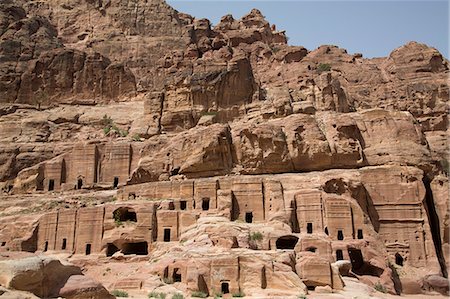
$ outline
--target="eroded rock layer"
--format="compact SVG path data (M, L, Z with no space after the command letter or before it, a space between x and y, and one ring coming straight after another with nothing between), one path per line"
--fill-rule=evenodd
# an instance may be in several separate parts
M450 261L448 186L448 61L435 49L413 41L392 51L388 57L368 59L328 44L311 51L300 46L287 45L286 34L270 24L256 8L238 20L227 14L213 27L207 19L197 19L173 9L163 1L7 1L0 2L0 185L2 192L0 206L0 255L12 250L65 255L111 290L126 289L141 295L151 291L192 293L292 297L309 292L344 292L357 281L390 293L448 293L447 269ZM85 283L79 274L69 277L60 294L69 298L87 298L90 289L105 295L104 287L93 282Z

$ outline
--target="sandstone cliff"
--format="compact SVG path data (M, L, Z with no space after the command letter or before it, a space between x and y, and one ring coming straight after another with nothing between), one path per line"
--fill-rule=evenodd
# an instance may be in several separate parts
M169 292L220 292L288 296L327 286L337 291L344 288L343 276L352 276L371 286L382 284L390 293L448 292L448 286L439 279L446 277L450 258L448 187L448 60L435 49L413 41L392 51L388 57L368 59L328 44L313 50L287 44L285 32L276 30L256 8L238 20L227 14L214 26L206 19L197 19L174 10L163 1L99 1L83 0L35 2L6 0L0 3L0 186L2 190L0 209L0 250L76 253L72 261L86 266L87 272L97 270L80 256L98 254L98 259L130 261L127 255L155 256L141 271L166 282L171 279L178 283ZM113 284L108 273L102 282L110 289L130 288L147 292L154 283L139 274Z

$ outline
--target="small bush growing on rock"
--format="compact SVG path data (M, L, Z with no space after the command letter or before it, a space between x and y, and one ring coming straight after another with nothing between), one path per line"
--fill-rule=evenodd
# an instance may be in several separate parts
M209 295L204 292L200 291L195 291L191 293L191 297L202 298L207 298L208 296Z
M252 234L251 232L250 239L253 241L259 241L263 239L263 236L261 232L253 232Z
M297 299L307 299L306 295L302 294L298 296Z
M122 290L115 290L111 291L111 294L116 297L127 297L129 296L127 292Z
M141 141L141 138L139 134L135 134L132 136L132 140L135 141Z
M242 291L238 291L240 292L234 293L233 292L232 297L240 297L238 298L243 297L246 295L242 292Z
M374 289L378 291L383 293L387 293L387 291L385 287L379 282L378 282L374 285Z
M224 293L219 292L217 293L215 293L214 297L215 299L220 298L222 298L223 294Z
M156 292L152 291L152 292L148 294L148 298L163 299L167 298L165 297L168 295L162 292ZM172 298L174 298L173 296ZM182 296L181 298L183 298Z
M329 71L331 70L331 65L326 63L320 63L317 68L317 69L319 73Z
M184 296L182 294L178 293L176 295L175 293L172 297L172 299L184 299Z

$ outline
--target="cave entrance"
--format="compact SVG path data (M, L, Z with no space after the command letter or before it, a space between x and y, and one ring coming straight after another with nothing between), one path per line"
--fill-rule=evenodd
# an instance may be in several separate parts
M312 252L315 253L317 249L317 248L312 246L307 248L306 247L306 251Z
M180 201L180 209L182 210L186 210L187 208L187 201Z
M127 207L120 207L113 212L113 217L115 221L125 222L126 221L137 222L137 218L135 210L131 208Z
M353 272L360 270L364 264L364 261L361 250L352 248L347 250L349 251L348 252L352 267Z
M65 237L62 242L62 246L61 249L64 250L66 249L67 245L67 240Z
M307 232L308 234L312 234L313 232L313 224L311 223L307 223Z
M336 251L336 259L337 261L342 260L343 260L343 251L339 249L337 250Z
M403 258L399 253L396 253L395 256L395 263L400 266L403 266L404 259Z
M86 244L85 251L85 255L90 255L91 253L91 244Z
M294 249L298 241L298 237L290 235L286 236L283 236L277 239L276 244L276 248L279 249Z
M171 229L169 228L164 228L164 242L170 242L171 238Z
M113 184L113 188L117 188L119 184L119 177L114 177Z
M147 255L148 253L148 243L146 242L138 242L134 243L126 243L122 246L122 250L121 250L124 255L136 254L137 255Z
M53 179L50 179L48 185L48 191L53 191L55 186L55 183Z
M172 278L173 278L173 282L181 282L182 280L182 276L180 272L181 272L179 268L174 268Z
M45 253L48 249L48 241L45 241L44 247L44 251Z
M221 290L222 294L229 294L229 282L222 282L221 285Z
M113 255L115 253L119 251L119 248L114 245L115 244L109 243L107 245L107 254L106 252L107 257L109 257Z
M246 212L245 217L246 224L247 223L252 223L253 219L253 213L251 212Z
M208 198L203 198L202 201L202 210L207 211L205 210L209 210L210 204L210 199Z
M359 239L363 239L363 230L362 229L358 229L357 232L357 238Z
M77 181L77 189L81 189L83 185L83 181L80 177Z
M342 230L338 230L337 235L337 239L340 240L344 240L344 239L343 231Z

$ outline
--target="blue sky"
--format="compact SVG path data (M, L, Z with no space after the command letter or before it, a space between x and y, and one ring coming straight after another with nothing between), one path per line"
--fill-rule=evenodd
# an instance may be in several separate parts
M317 0L313 1L273 1L261 0L245 1L233 0L223 1L201 0L166 0L169 4L179 11L188 13L198 18L208 18L214 25L218 22L221 16L230 13L237 19L249 12L253 8L259 8L271 24L276 24L278 30L286 30L290 45L301 45L312 50L323 44L332 44L347 49L349 53L363 52L364 57L376 57L387 56L394 49L410 41L417 41L436 48L448 59L449 55L449 0L414 0L380 1L361 0L345 1L330 0L326 1Z

